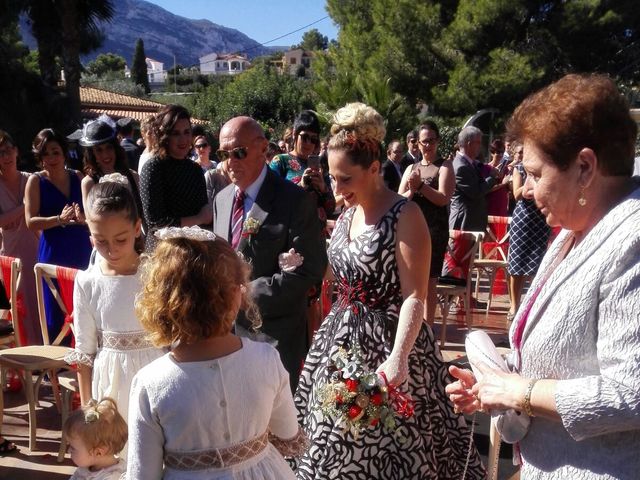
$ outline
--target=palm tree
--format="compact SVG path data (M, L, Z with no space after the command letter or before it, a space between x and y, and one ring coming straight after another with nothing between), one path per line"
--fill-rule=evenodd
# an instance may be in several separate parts
M80 76L82 69L80 62L80 54L92 51L102 43L103 37L99 23L110 21L116 11L111 0L26 0L23 8L30 19L33 33L38 45L41 75L45 84L52 86L56 84L55 55L61 55L65 75L66 91L69 103L70 119L75 124L80 123Z

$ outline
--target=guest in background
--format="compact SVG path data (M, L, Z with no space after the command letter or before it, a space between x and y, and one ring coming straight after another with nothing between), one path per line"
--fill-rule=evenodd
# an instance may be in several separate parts
M117 133L120 141L120 145L126 153L128 166L135 171L138 171L139 165L139 161L141 153L140 149L133 139L134 127L134 120L128 117L124 117L117 121Z
M458 137L458 143L459 149L453 161L453 166L455 174L456 186L452 197L449 220L449 229L479 232L484 232L487 226L488 218L486 199L486 195L497 182L496 178L498 174L496 170L492 169L489 177L485 179L481 174L477 158L482 148L482 131L475 126L468 126L461 131Z
M42 343L38 313L34 267L37 260L38 248L38 232L29 229L25 221L25 190L30 173L17 170L18 150L12 138L7 132L0 130L0 229L2 236L2 247L0 251L1 255L19 258L22 263L22 270L17 292L22 296L23 314L21 321L23 339L27 345L34 345ZM8 293L9 285L4 286Z
M149 229L147 236L147 251L153 251L155 244L154 230L168 226L182 226L207 225L212 222L212 213L209 205L204 178L201 167L188 158L192 145L191 123L189 113L184 107L176 105L165 105L156 115L152 130L157 143L156 156L146 163L141 173L141 194L144 213Z
M128 168L126 152L116 138L115 124L108 116L104 115L98 119L87 123L83 130L83 134L79 141L85 149L84 156L84 171L86 175L82 180L81 184L83 204L85 204L90 191L100 180L103 176L118 172L123 175L129 183L138 211L142 213L142 206L139 188L139 175L133 170Z
M508 216L509 190L510 187L507 164L504 160L505 144L500 138L496 138L491 143L489 147L490 157L490 161L486 164L485 177L491 176L490 172L491 168L497 170L498 175L496 178L497 182L486 195L487 209L488 215L497 216Z
M406 139L407 151L404 156L403 161L403 165L410 165L416 163L421 159L421 155L420 150L418 144L418 138L419 134L418 129L414 129L407 134Z
M87 269L92 248L89 239L89 232L85 223L81 187L82 172L66 169L66 139L51 129L45 129L40 131L34 139L32 153L44 169L30 176L27 182L25 193L25 215L27 226L34 232L41 231L37 261L57 265L79 269ZM65 318L49 288L44 285L44 297L48 331L50 339L55 339L60 331Z
M155 152L158 145L153 133L153 124L155 120L154 115L148 115L141 123L141 138L143 141L144 149L140 156L138 167L138 173L142 172L143 167L146 162L155 155Z
M455 188L455 176L453 170L452 162L438 156L438 148L440 140L439 130L435 122L428 121L419 127L418 142L422 157L419 162L408 167L405 171L398 192L417 203L427 222L432 245L427 300L425 307L425 317L429 325L433 325L437 300L437 289L438 278L442 273L443 263L449 237L448 221L449 217L448 209L450 200Z
M320 123L315 113L309 110L301 111L294 121L293 136L294 140L293 149L289 154L278 155L271 160L269 167L283 178L299 185L312 195L317 206L318 216L324 229L328 217L333 214L336 205L328 173L321 168L318 156L320 141ZM309 165L310 158L315 162Z
M534 199L525 197L525 185L528 175L521 160L514 166L513 175L513 195L517 203L513 215L509 230L509 239L508 262L510 307L506 319L511 322L519 308L521 296L525 282L532 279L538 269L546 251L552 228L545 222L545 217L536 205ZM513 146L514 158L522 158L523 150L523 145L516 142Z
M403 173L408 165L404 161L404 150L400 141L394 140L389 143L387 150L387 160L383 163L382 170L383 180L388 189L395 191L398 191Z
M211 146L206 135L199 135L194 138L193 145L196 155L195 162L200 166L204 173L208 171L216 168L216 162L210 159L211 150Z

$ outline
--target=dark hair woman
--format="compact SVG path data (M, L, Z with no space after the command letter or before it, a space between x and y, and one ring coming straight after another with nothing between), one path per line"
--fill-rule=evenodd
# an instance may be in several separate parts
M80 145L85 147L84 158L84 171L86 175L81 182L82 198L85 205L90 190L103 176L118 173L124 175L127 179L139 212L143 212L139 189L139 175L128 167L127 154L117 139L115 125L111 119L105 115L89 123L84 127L82 136L79 141ZM143 217L143 230L146 231L146 226Z
M143 209L149 232L147 236L147 251L154 249L156 243L152 233L157 229L170 226L184 226L207 225L212 223L213 213L208 201L204 177L200 166L188 157L192 148L192 135L190 114L184 107L176 105L166 105L156 114L152 128L153 135L157 142L155 156L146 163L141 172L141 193Z
M85 222L81 189L82 172L66 169L67 147L65 138L51 129L44 129L38 133L33 142L33 154L43 169L30 177L27 183L25 197L27 226L34 231L42 231L39 243L38 262L47 263L79 269L87 268L92 248L90 243L88 230ZM45 286L45 306L49 338L56 338L63 324L63 315L49 289Z

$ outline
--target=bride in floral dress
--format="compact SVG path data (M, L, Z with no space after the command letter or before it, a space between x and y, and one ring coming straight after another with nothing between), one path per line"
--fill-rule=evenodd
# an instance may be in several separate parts
M449 378L429 326L423 323L423 303L426 296L430 253L430 239L425 221L418 207L385 187L380 176L380 145L385 133L382 117L372 108L360 103L352 103L336 112L329 149L330 172L336 183L336 193L342 195L348 208L337 222L328 252L333 272L338 284L339 298L316 334L305 364L295 398L299 419L312 444L296 466L299 479L463 479L484 478L484 471L463 416L456 414L443 389ZM389 383L410 394L415 404L415 414L409 418L398 418L398 429L390 434L380 426L368 428L356 437L319 409L319 392L330 379L332 370L331 359L340 347L348 348L361 348L363 360L369 370L384 373Z

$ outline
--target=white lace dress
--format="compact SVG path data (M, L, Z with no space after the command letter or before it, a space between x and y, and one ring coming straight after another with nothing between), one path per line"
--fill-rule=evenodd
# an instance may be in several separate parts
M140 274L107 276L103 274L98 263L92 267L77 274L74 289L74 304L75 350L65 359L69 363L80 363L93 366L92 385L92 397L98 400L107 395L116 400L119 411L126 421L128 415L129 395L132 379L140 369L163 355L164 351L152 346L134 312L134 300L141 287Z
M287 373L275 348L269 345L242 338L242 349L217 359L197 362L177 362L170 353L142 369L135 378L132 386L129 422L128 477L138 480L178 479L273 480L296 479L280 452L293 455L298 454L305 448L305 438L298 425ZM267 432L277 437L267 439Z
M92 471L88 468L78 467L72 476L69 480L124 480L126 477L126 464L121 458L115 465L96 471Z

